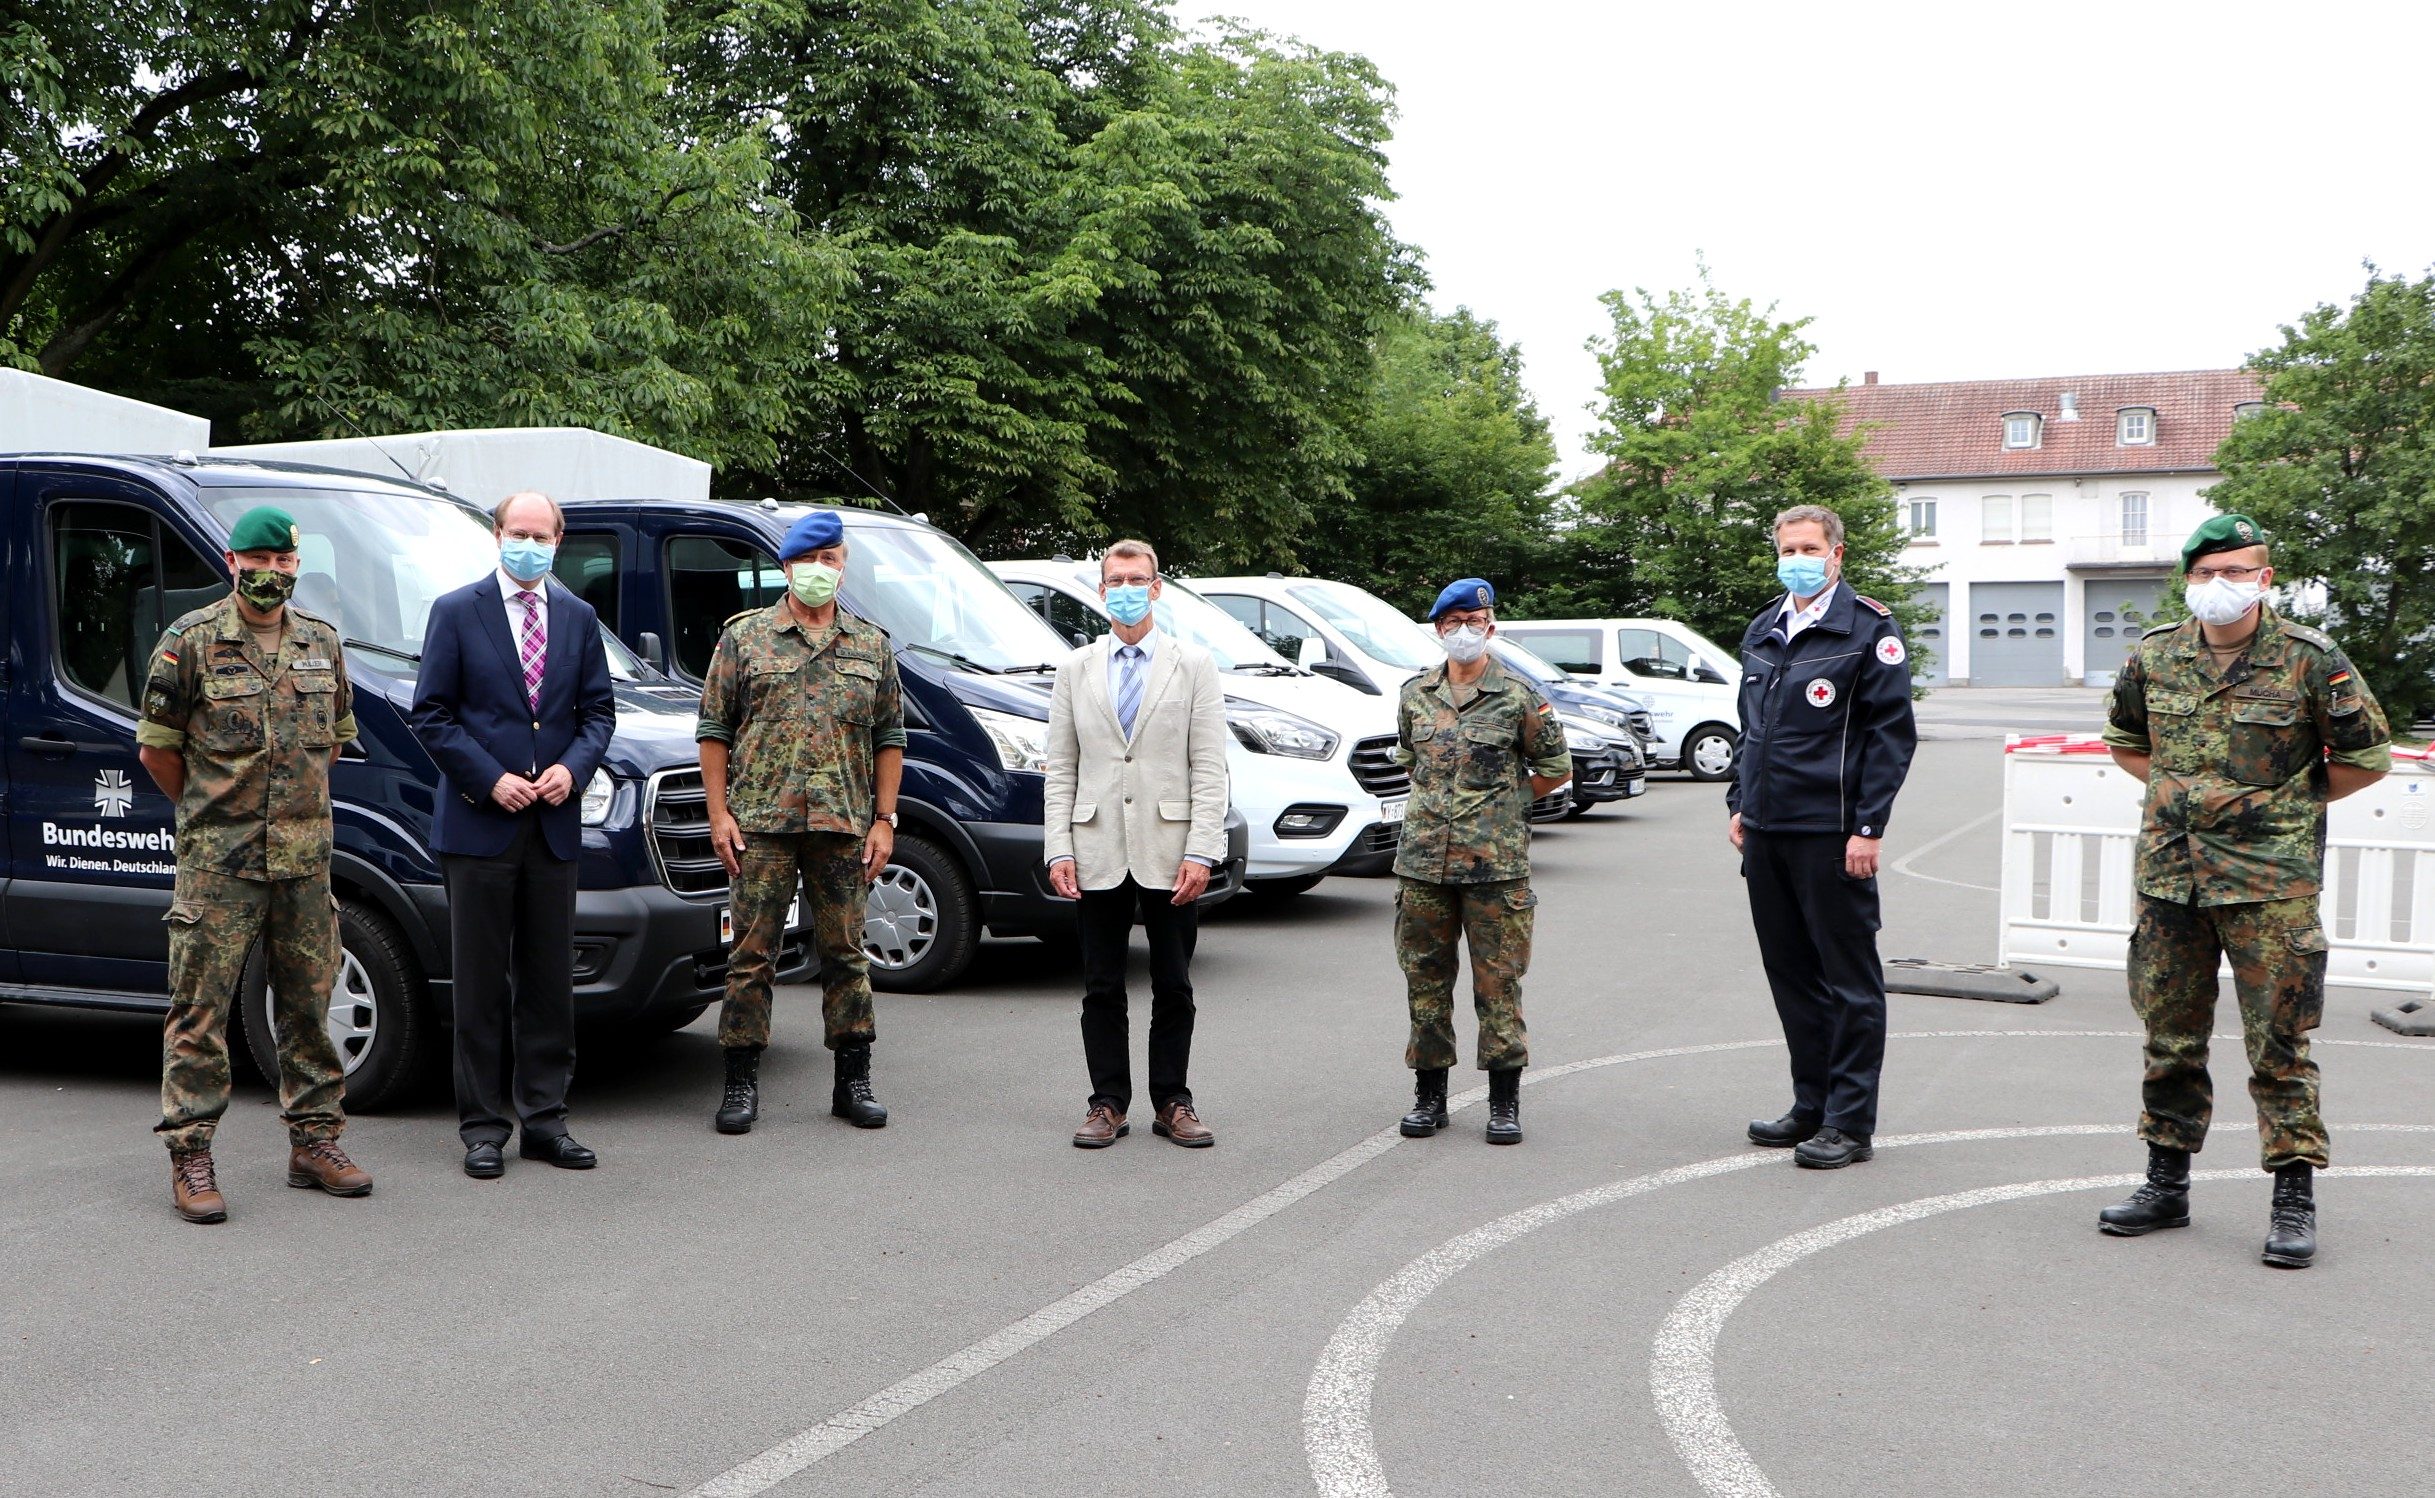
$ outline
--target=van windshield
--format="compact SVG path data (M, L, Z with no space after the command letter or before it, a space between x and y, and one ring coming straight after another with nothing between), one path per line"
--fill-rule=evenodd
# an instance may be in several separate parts
M1444 659L1443 651L1429 630L1400 614L1378 597L1347 585L1315 582L1293 585L1287 590L1347 637L1353 645L1376 660L1392 666L1415 670L1431 669Z
M464 502L403 491L210 486L200 490L203 504L225 533L246 511L263 504L284 510L296 521L300 569L293 602L306 611L337 622L348 642L412 661L420 658L431 604L444 593L475 580L497 566L497 552L488 517Z
M849 523L845 590L855 611L887 630L894 649L911 648L956 659L989 672L1052 666L1072 649L963 546L939 532L906 526Z

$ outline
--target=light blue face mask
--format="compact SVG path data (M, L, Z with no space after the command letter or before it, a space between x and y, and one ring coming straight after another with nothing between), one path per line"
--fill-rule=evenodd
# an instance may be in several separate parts
M1148 585L1121 585L1105 588L1104 603L1115 622L1128 628L1137 625L1151 614L1150 589Z
M500 549L501 564L511 577L528 584L538 581L549 573L554 561L556 545L528 539L510 538L502 542Z
M1824 558L1806 555L1780 556L1777 565L1778 580L1796 598L1811 598L1825 590L1828 579L1828 565Z

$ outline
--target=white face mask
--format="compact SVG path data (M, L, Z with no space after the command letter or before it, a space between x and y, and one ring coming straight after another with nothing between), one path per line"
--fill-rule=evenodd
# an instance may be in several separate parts
M2218 576L2205 582L2185 585L2185 597L2192 614L2205 624L2221 627L2234 623L2258 603L2266 588L2262 580L2240 583Z
M1441 636L1441 642L1450 658L1458 663L1469 664L1479 660L1487 653L1488 635L1481 626L1463 624Z

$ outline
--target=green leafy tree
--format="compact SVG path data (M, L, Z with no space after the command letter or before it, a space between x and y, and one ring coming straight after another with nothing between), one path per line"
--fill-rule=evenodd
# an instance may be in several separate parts
M1808 319L1791 321L1715 290L1703 265L1698 287L1657 296L1644 290L1606 295L1613 332L1591 344L1604 373L1600 428L1589 445L1608 459L1603 471L1574 488L1562 563L1528 601L1538 614L1655 615L1678 619L1719 640L1736 640L1761 608L1781 594L1769 525L1777 511L1795 504L1821 504L1841 517L1846 531L1845 576L1857 590L1888 603L1909 631L1926 613L1913 598L1922 574L1899 561L1904 545L1890 486L1863 456L1863 434L1839 435L1834 400L1779 400L1779 392L1795 384L1814 347L1801 336Z
M841 277L766 191L766 142L753 130L677 131L667 87L658 0L432 0L407 8L370 0L55 0L0 16L0 67L9 106L0 122L0 359L203 411L232 436L328 435L363 427L582 422L719 460L769 458Z
M2435 275L2414 281L2382 275L2371 264L2368 282L2346 307L2319 305L2282 330L2282 342L2252 355L2247 364L2264 380L2264 408L2234 425L2215 456L2225 476L2206 495L2221 510L2250 514L2269 530L2278 581L2314 583L2323 589L2324 608L2299 612L2334 636L2398 725L2435 713Z
M1321 511L1303 549L1307 561L1417 614L1454 577L1477 574L1492 579L1508 599L1526 593L1545 558L1555 452L1547 423L1523 386L1519 348L1501 341L1495 326L1464 309L1440 316L1415 303L1385 325L1375 340L1376 368L1369 406L1352 433L1360 455L1348 475L1349 499Z

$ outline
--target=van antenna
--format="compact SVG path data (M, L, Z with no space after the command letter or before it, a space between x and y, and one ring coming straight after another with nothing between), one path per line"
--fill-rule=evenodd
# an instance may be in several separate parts
M323 409L343 422L401 473L409 483L422 486L428 482L415 474L390 453L342 408L335 405L323 397L319 389L315 388L308 392Z
M823 445L814 444L815 449L828 459L841 471L846 473L897 514L911 518L911 512L906 511L899 502L864 477Z

